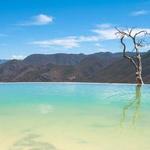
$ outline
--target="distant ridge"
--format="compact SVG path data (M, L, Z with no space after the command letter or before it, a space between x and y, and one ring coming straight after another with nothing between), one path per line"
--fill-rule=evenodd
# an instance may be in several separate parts
M65 81L70 82L106 82L115 83L113 82L120 83L135 83L135 74L134 70L128 61L123 58L121 53L99 52L101 53L96 53L88 55L82 54L65 54L61 53L57 54L51 54L47 55L43 54L34 54L27 57L23 60L11 60L0 64L0 82L57 82L61 82ZM143 78L145 83L150 83L150 51L142 54L143 64ZM130 53L128 54L132 55L135 53Z
M0 64L2 64L8 61L9 60L3 60L5 59L1 60L0 59Z
M22 61L25 63L35 65L47 65L45 64L51 63L59 65L75 65L79 63L80 61L86 57L86 55L82 54L70 54L58 53L56 54L33 54L27 57Z

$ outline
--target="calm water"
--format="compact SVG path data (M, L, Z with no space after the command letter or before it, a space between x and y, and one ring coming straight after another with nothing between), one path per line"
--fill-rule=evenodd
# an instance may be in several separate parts
M100 84L58 83L33 83L23 84L17 83L19 84L0 84L0 150L150 150L150 85L145 85L141 88L134 85Z

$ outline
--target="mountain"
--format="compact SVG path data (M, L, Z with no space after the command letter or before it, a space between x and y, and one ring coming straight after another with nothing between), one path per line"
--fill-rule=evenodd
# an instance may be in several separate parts
M8 61L9 60L0 60L0 64L2 64Z
M41 54L34 54L27 57L23 60L24 63L32 65L46 65L50 63L56 64L59 65L75 65L79 63L80 61L86 57L86 55L82 54L67 54L60 53L56 54L51 54L47 55Z
M100 52L102 53L97 53L88 55L80 54L55 54L49 55L37 54L31 55L27 57L23 60L12 60L5 62L7 63L0 64L0 81L3 82L32 82L51 82L55 81L55 82L59 81L64 82L62 81L77 82L100 82L133 83L135 82L135 72L133 67L131 63L126 60L122 57L122 53ZM150 83L150 52L142 53L143 73L143 78L145 83ZM135 53L130 53L128 54L132 55Z
M123 58L121 60L117 61L106 67L102 70L99 70L95 76L94 79L95 82L101 81L99 82L118 82L133 83L131 82L135 81L135 71L133 65L128 61ZM150 83L150 52L145 53L147 54L142 55L143 74L143 79L145 83Z

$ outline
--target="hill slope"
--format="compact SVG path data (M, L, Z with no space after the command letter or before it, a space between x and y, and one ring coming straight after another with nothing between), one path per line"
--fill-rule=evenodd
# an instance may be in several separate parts
M124 83L122 82L129 83L134 83L135 79L135 74L134 69L131 64L127 60L123 59L121 53L111 53L107 52L105 53L97 53L89 55L79 54L61 54L45 55L37 54L29 56L22 61L18 60L12 60L7 62L0 65L0 81L3 82L9 82L7 81L14 82L31 82L29 81L35 82L40 81L44 82L51 81L66 81L77 82L75 81L82 82L109 82ZM142 55L143 65L143 78L145 83L150 83L150 52L148 52Z

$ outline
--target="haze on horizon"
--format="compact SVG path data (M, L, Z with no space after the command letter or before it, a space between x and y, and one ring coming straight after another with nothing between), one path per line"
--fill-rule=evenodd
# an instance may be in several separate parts
M104 52L108 51L113 52L117 52L121 51L120 44L115 34L116 30L114 28L115 26L123 28L131 27L135 27L139 29L150 31L148 20L150 20L150 9L149 11L150 1L148 0L124 0L120 1L116 0L88 0L84 1L68 0L23 0L6 0L4 1L0 1L0 47L1 53L0 58L5 59L15 58L16 59L21 59L31 54L38 53L44 54L65 53L81 53L88 54L98 52Z

